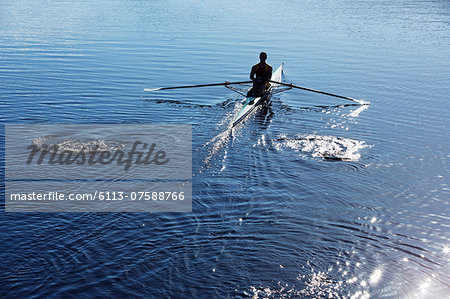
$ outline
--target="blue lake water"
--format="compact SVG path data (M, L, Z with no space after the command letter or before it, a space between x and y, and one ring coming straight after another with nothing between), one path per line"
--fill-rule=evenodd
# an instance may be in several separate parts
M282 297L383 298L442 298L450 296L449 110L450 78L450 2L442 0L418 1L171 1L24 1L1 1L0 6L0 103L2 124L168 123L193 124L193 213L0 213L0 250L1 268L0 297L61 297L278 298ZM268 53L268 63L275 67L285 62L285 81L371 102L371 106L358 106L346 100L295 90L280 93L230 134L231 119L238 111L242 97L223 87L144 93L144 88L246 80L262 49Z

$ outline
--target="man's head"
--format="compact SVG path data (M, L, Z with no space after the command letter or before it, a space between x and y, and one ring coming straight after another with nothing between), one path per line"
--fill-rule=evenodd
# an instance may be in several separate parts
M267 58L267 54L265 52L261 52L259 56L259 57L261 61L265 61Z

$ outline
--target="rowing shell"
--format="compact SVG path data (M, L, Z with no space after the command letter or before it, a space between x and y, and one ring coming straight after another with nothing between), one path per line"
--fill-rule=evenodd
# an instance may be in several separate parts
M250 114L255 110L258 105L264 102L269 100L275 87L280 85L275 83L270 83L270 86L262 97L246 97L243 101L243 105L240 111L235 117L233 121L233 127L241 122ZM282 63L272 74L271 80L276 81L281 81L282 77L283 67Z

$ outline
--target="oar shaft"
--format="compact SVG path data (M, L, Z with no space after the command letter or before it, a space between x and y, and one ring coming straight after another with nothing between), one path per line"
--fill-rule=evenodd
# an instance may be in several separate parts
M143 90L147 92L154 91L165 90L176 89L189 88L204 87L217 86L221 86L237 84L252 83L252 81L240 81L236 82L227 82L219 83L205 84L191 85L183 86L169 87L165 87L153 89L145 89Z
M291 83L286 83L270 80L270 82L278 84L283 85L290 87L299 89L313 92L317 93L331 96L343 99L354 101L360 103L360 101L352 98L338 95L326 92L313 89L300 86L294 85Z

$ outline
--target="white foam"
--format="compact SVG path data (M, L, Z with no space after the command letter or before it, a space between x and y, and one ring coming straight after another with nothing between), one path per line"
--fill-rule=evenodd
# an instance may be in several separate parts
M88 152L103 152L107 151L111 152L123 148L124 144L120 142L101 139L92 139L74 138L70 138L60 137L52 135L48 135L46 136L42 136L37 138L32 141L32 144L40 150L52 150L56 145L57 149L57 152L67 151L76 153L81 151Z
M332 136L324 136L311 134L307 135L301 135L301 134L291 138L281 137L271 141L273 145L277 150L282 150L286 148L292 149L304 153L309 153L314 157L328 159L335 159L351 161L355 161L359 160L361 156L359 152L360 149L367 147L364 141L360 141L352 139Z

